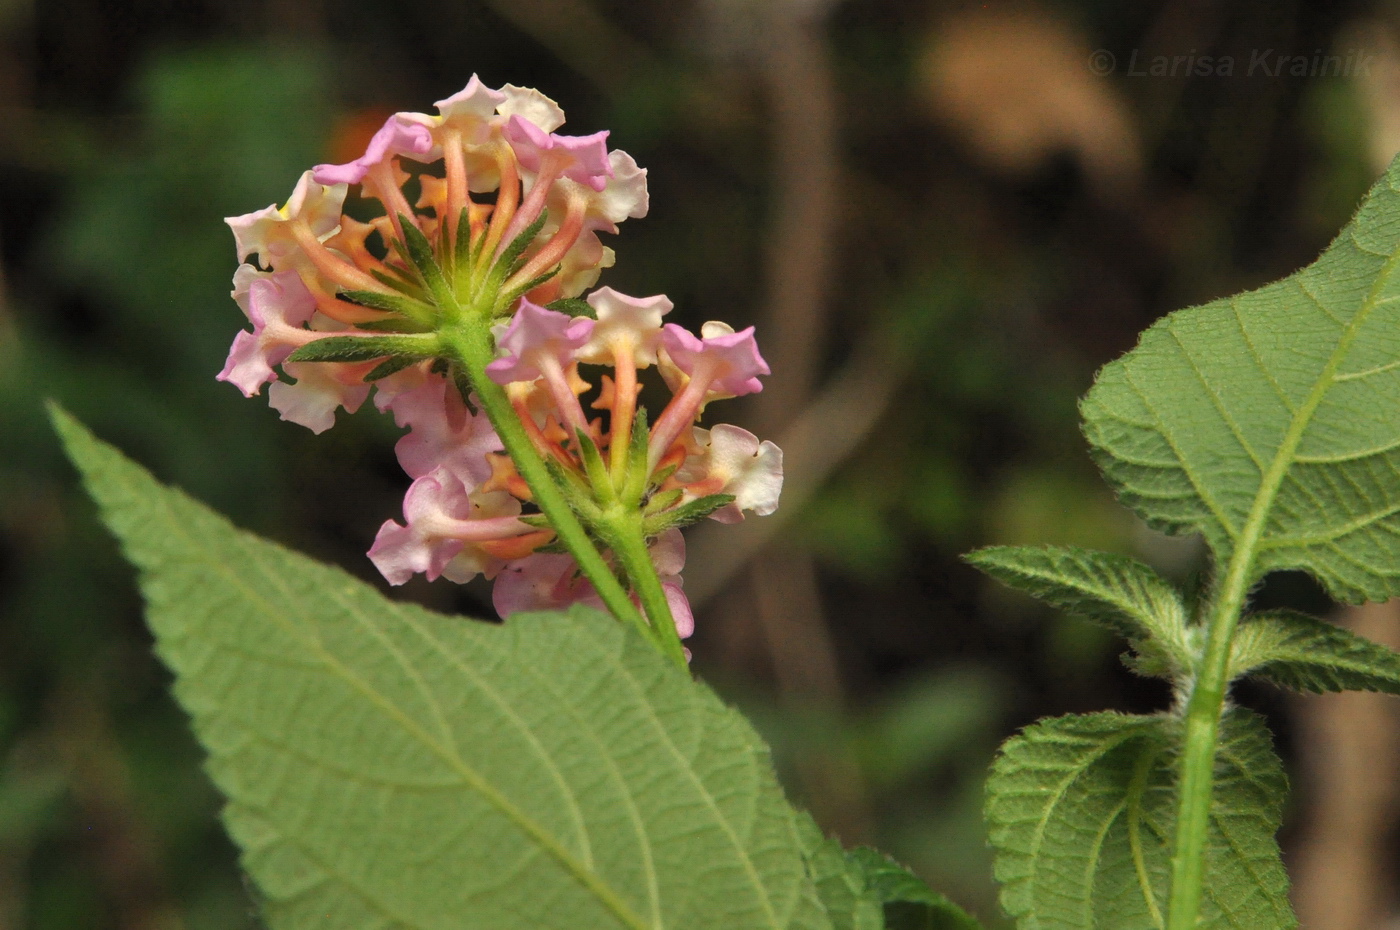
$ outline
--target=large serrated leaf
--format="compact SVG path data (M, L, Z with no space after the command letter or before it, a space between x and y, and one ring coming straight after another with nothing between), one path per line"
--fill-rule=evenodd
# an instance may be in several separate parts
M264 897L270 924L280 930L368 928L583 929L831 928L807 868L795 813L780 794L765 747L741 717L673 667L629 629L598 612L519 615L503 626L447 617L388 600L346 574L243 532L179 491L167 488L59 411L55 422L109 524L140 571L158 651L176 675L176 693L210 754L209 771L230 802L224 816Z
M1148 329L1133 352L1105 367L1082 404L1086 432L1097 461L1124 501L1154 526L1173 532L1200 530L1222 563L1243 555L1253 579L1272 569L1299 568L1315 574L1335 597L1351 602L1400 594L1400 560L1395 559L1400 528L1400 307L1400 165L1397 161L1374 187L1357 215L1315 263L1285 279L1255 291L1173 313Z
M1250 616L1241 624L1234 637L1230 671L1231 678L1247 674L1292 690L1318 693L1350 690L1373 691L1400 694L1400 655L1389 648L1319 619L1292 611L1278 610Z
M868 889L864 869L850 859L837 841L826 837L812 818L805 813L798 813L796 823L803 839L804 855L819 903L831 922L832 930L885 930L880 899Z
M1179 723L1170 717L1129 716L1109 712L1041 721L1008 742L994 766L987 788L987 812L1003 906L1023 930L1154 930L1161 927L1169 881ZM1207 886L1199 927L1239 930L1281 930L1297 925L1287 900L1287 883L1275 839L1287 782L1263 721L1248 711L1234 709L1222 721L1206 861Z
M1186 611L1176 590L1149 567L1129 557L1073 547L1016 547L1000 546L981 549L963 556L969 563L1006 584L1049 603L1058 608L1096 622L1139 644L1146 642L1156 645L1176 671L1191 668L1193 660L1188 639Z

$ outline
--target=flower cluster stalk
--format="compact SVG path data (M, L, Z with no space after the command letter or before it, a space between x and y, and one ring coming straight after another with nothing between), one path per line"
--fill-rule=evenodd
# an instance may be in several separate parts
M589 538L588 533L555 483L530 440L502 388L486 377L486 367L493 359L489 330L480 316L470 316L444 335L450 351L467 372L481 405L515 465L530 488L535 501L607 607L618 619L629 623L671 655L679 655L679 664L685 668L685 659L674 633L674 623L663 593L659 605L643 600L652 624L642 616L607 563ZM660 592L660 583L650 558L627 560L625 567L634 585L643 591L651 587ZM664 635L657 629L670 630L677 649L667 649ZM645 556L645 546L639 535L638 541Z

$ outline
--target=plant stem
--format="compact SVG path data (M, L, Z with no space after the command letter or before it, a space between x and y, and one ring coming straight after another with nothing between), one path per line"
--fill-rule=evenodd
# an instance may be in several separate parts
M1176 834L1173 849L1173 873L1166 930L1193 930L1197 927L1202 893L1219 724L1229 683L1227 676L1233 636L1249 586L1253 547L1252 543L1237 549L1211 612L1206 647L1197 669L1185 712L1183 747L1180 764Z
M607 542L621 563L641 601L646 615L650 622L651 636L664 654L685 670L688 665L666 594L646 545L639 512L633 511L622 516L607 528Z
M534 500L609 610L620 620L631 623L648 639L656 641L655 635L591 540L569 503L553 482L543 461L519 421L503 389L488 377L485 369L493 357L488 324L477 315L465 315L458 323L443 332L444 339L453 355L465 368L482 407L520 474L530 488Z

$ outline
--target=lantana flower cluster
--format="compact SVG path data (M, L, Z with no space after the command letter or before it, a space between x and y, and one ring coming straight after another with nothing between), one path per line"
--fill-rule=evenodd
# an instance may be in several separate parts
M646 591L655 590L626 554L643 550L681 637L694 628L680 579L685 555L679 527L706 517L728 523L776 509L782 482L782 451L734 425L695 426L710 401L757 392L768 370L750 329L707 322L698 335L664 319L673 306L665 296L631 297L604 286L586 294L615 256L598 236L648 212L646 174L627 153L607 148L607 134L559 135L564 113L536 90L507 85L495 91L473 77L464 90L436 104L437 114L397 113L373 136L364 155L346 164L318 166L302 174L287 203L229 219L240 260L232 294L253 327L237 334L220 377L252 397L265 387L281 417L322 433L340 408L354 413L369 397L407 430L395 450L410 479L401 522L385 521L368 554L391 585L418 574L464 583L479 574L495 579L494 602L500 614L602 601L600 564L649 612ZM654 420L639 405L642 372L654 367L672 396ZM601 560L595 564L564 524L580 526Z

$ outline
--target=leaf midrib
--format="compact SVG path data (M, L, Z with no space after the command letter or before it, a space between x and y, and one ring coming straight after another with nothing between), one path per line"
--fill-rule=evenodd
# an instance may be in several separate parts
M1399 250L1387 257L1361 306L1343 328L1342 335L1304 401L1297 409L1256 493L1249 515L1230 554L1220 601L1221 613L1212 629L1214 635L1218 630L1229 642L1248 586L1255 580L1254 563L1272 506L1293 462L1293 457L1325 394L1333 386L1337 370L1348 354L1360 330L1380 301L1381 290L1394 271L1400 256ZM1220 647L1217 651L1221 669L1206 669L1206 674L1218 677L1224 670L1223 663L1228 661L1228 649ZM1321 301L1300 283L1299 288L1325 314ZM1363 250L1352 231L1351 238L1358 248Z
M600 880L550 837L545 830L491 785L473 768L435 743L416 723L385 697L362 681L325 649L318 637L312 636L308 644L322 659L326 667L357 691L458 773L464 782L532 839L621 922L633 930L650 930L647 923L632 911L614 890ZM287 631L304 640L308 639L302 630L287 621L253 589L244 584L221 563L208 558L200 559L221 575L254 604L262 604L266 614ZM171 532L187 542L191 551L203 551L171 511L171 501L163 496L159 503ZM118 474L118 479L124 483L134 498L141 498L138 489L126 476Z

